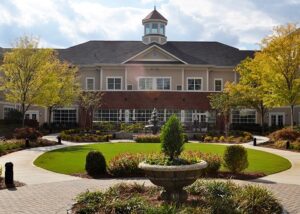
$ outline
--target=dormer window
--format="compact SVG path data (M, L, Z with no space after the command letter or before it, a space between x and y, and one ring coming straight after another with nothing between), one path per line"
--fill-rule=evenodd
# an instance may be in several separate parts
M165 26L162 24L160 24L160 34L165 35Z

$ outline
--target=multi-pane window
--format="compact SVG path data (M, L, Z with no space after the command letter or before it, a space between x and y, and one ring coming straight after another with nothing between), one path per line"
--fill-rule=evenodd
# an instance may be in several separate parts
M156 23L152 23L152 34L158 34L158 24Z
M156 89L159 90L170 90L170 78L157 78L156 81Z
M181 117L181 111L180 110L168 109L167 108L166 115L166 119L167 119L173 115L174 113L177 117L178 118L180 119Z
M152 90L153 88L153 79L151 78L140 78L139 81L139 89L142 90Z
M3 117L4 115L4 119L8 117L8 114L10 111L16 109L12 106L5 106L3 110L3 115L4 113Z
M121 110L115 109L99 109L94 112L94 116L93 121L100 121L115 122L119 121L121 119L122 121L122 112L119 111Z
M86 90L93 91L91 90L95 90L95 78L87 77L86 80Z
M165 26L162 24L160 24L160 34L165 35Z
M283 126L284 124L284 113L270 113L270 126Z
M135 111L135 120L138 122L145 122L145 123L149 121L151 117L152 111L154 110L148 109L138 109L136 110Z
M221 79L215 79L214 82L215 91L222 91L223 90L223 86L222 81Z
M76 109L55 109L53 112L53 122L64 123L76 123Z
M121 78L119 77L108 77L107 80L107 90L121 90Z
M256 111L254 110L244 110L238 111L240 110L235 110L233 111L232 112L232 123L239 124L255 124L256 122Z
M171 88L171 79L168 77L142 77L144 78L139 78L139 89L142 90L170 90Z
M145 24L145 34L150 34L150 28L151 30L150 25L150 24Z
M198 90L202 90L202 79L200 78L188 78L188 90L196 91Z

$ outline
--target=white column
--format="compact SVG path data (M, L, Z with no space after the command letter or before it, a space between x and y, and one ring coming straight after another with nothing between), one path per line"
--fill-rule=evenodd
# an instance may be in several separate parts
M103 70L101 66L100 71L100 90L103 90Z
M132 116L132 120L135 121L135 110L134 108L132 113L133 115Z
M185 71L183 67L182 70L182 89L184 92L185 88L185 77L184 79L185 75Z
M181 110L181 122L184 123L185 121L185 110Z
M207 84L206 87L206 91L209 91L209 68L207 68L206 75L207 75L206 80L207 80L206 83Z
M125 67L125 78L124 82L125 86L124 85L124 90L127 90L127 67Z
M234 83L237 83L237 75L236 71L232 71L234 72Z

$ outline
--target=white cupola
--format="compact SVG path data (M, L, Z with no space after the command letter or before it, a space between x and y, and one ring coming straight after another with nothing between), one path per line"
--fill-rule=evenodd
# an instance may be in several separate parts
M166 43L167 42L166 31L166 27L168 20L161 15L156 9L154 6L154 10L143 19L142 22L144 26L144 31L143 42L146 44L156 43L162 45Z

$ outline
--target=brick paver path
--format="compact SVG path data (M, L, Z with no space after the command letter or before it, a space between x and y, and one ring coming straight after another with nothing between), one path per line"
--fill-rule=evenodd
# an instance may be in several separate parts
M0 190L0 214L15 213L41 214L56 213L66 213L68 208L72 205L74 197L79 193L88 189L93 190L106 188L122 181L131 182L137 181L143 183L150 184L148 180L139 179L139 180L130 179L126 180L110 179L93 180L91 179L83 179L71 176L54 173L34 166L32 163L36 157L49 150L62 147L75 145L69 142L62 142L67 145L62 145L53 147L37 148L17 152L1 157L0 158L0 165L8 161L12 161L15 165L15 179L27 184L27 186L21 187L14 190ZM300 153L270 149L269 148L255 147L254 149L263 150L277 154L287 158L292 162L293 167L289 170L259 179L255 183L266 187L272 191L280 200L287 212L296 214L300 214ZM235 182L244 184L250 182L235 181ZM253 148L250 143L245 145L246 147ZM54 135L47 138L55 139ZM259 139L260 142L266 139Z
M0 190L0 214L22 213L31 214L54 214L58 213L65 214L74 201L73 200L78 193L85 191L88 189L93 190L105 189L112 185L122 181L120 180L95 180L81 179L81 180L57 182L53 183L32 185L21 187L14 191L12 190ZM300 213L300 185L280 184L258 184L265 186L273 191L274 193L279 199L288 213L296 214ZM148 181L141 180L137 182L149 184ZM126 181L130 183L134 181Z

